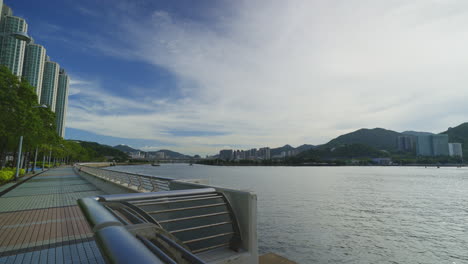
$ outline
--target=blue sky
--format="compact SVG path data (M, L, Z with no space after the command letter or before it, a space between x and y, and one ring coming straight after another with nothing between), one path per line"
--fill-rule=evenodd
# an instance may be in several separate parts
M439 132L466 121L468 89L464 86L468 81L468 36L468 4L464 1L364 1L299 1L259 1L121 0L46 1L6 0L16 15L27 19L30 33L38 43L46 47L48 55L67 69L72 79L68 110L66 138L83 139L112 145L125 144L146 150L169 149L189 154L215 154L222 148L243 148L324 143L337 136L364 127L382 127L399 131L412 130Z

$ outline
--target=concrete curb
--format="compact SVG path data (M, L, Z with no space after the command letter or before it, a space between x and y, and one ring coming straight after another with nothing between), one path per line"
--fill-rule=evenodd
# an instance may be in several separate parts
M0 192L0 197L4 195L10 191L14 189L25 182L36 176L48 171L50 169L43 171L42 171L38 173L32 175L26 178L23 178L20 180L15 184L4 190Z

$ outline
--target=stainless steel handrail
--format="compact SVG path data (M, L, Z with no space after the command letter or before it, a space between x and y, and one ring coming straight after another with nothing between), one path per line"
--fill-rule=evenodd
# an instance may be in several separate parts
M142 174L134 173L119 172L101 168L98 168L81 164L75 164L75 167L80 171L94 176L100 178L122 185L129 188L135 189L142 192L149 192L166 191L170 190L169 183L175 179L164 177L154 176Z
M140 234L155 243L156 247L167 247L164 242L154 240L154 234L161 232L194 254L204 257L208 251L212 254L220 254L227 259L237 254L240 259L249 260L245 263L258 263L258 250L256 238L256 195L248 192L179 181L175 179L114 171L105 168L93 167L89 164L75 164L75 169L83 171L82 176L99 185L103 185L108 193L121 193L109 195L100 195L91 199L100 204L100 209L96 208L91 211L104 209L111 214L87 213L87 219L97 236L96 229L119 229L124 228L135 235ZM96 179L100 179L120 185L132 190L126 191ZM154 231L147 232L152 225ZM222 248L229 248L231 253ZM141 243L145 244L142 240L137 239ZM146 235L153 234L152 238Z

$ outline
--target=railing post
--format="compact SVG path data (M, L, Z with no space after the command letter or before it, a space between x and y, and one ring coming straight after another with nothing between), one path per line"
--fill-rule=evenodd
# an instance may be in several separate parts
M138 181L139 183L138 190L142 190L143 188L143 184L141 178L141 176L137 176Z
M156 181L153 179L151 179L151 183L152 187L153 187L151 191L154 192L158 191L159 189L159 185L158 187L157 181Z

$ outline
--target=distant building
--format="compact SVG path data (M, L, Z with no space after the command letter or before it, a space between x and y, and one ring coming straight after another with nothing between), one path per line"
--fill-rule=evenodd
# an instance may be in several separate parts
M38 99L40 102L44 70L44 66L46 57L46 50L43 46L38 44L31 43L26 46L22 77L27 81L35 88Z
M2 11L3 5L3 0L0 0L0 12ZM0 14L0 24L1 22L1 13Z
M246 159L255 160L257 159L257 149L255 148L253 149L249 149L251 150L245 151L247 152L246 157Z
M144 159L145 157L145 153L143 153L139 151L135 152L130 152L129 154L132 159Z
M407 152L412 151L414 146L413 139L413 137L409 136L398 136L397 141L397 143L398 151Z
M28 26L25 20L22 18L14 16L12 11L7 5L2 5L0 24L0 32L4 34L0 38L0 64L8 67L15 76L21 77L22 75L24 58L26 46L26 41L18 39L14 36L7 33L15 33L19 32L27 34Z
M425 135L417 136L416 147L416 154L420 156L448 156L449 152L448 135L446 134L440 134L436 135Z
M13 16L13 11L0 0L0 65L4 65L15 75L25 80L34 87L39 103L47 105L52 111L57 113L57 133L64 138L64 130L65 118L67 110L67 103L69 80L69 76L65 74L62 69L60 78L59 74L60 66L56 63L51 61L46 54L46 49L42 46L34 43L33 39L28 36L28 25L24 19L19 17Z
M430 135L419 135L421 136L417 136L416 147L416 154L420 156L433 156L433 152L432 147L433 147L432 140L432 136Z
M448 156L449 154L448 139L448 135L446 134L439 134L437 135L432 135L432 144L433 156Z
M462 157L463 155L462 148L462 144L460 143L448 143L449 153L450 156L455 156Z
M45 63L44 70L44 76L42 86L40 103L48 106L54 112L55 112L57 93L59 74L60 67L58 63L47 60Z
M227 149L229 150L221 150L219 154L219 159L226 160L232 160L233 158L233 150L231 149Z
M236 160L244 160L245 158L245 152L242 150L235 150L237 151L233 151L233 159Z
M156 158L161 159L166 159L166 153L164 152L158 151L160 152L156 152L156 154L155 152Z
M258 158L265 160L267 160L271 159L271 151L269 147L263 147L265 148L260 148L258 151Z
M55 107L56 115L56 124L58 133L62 138L65 137L65 127L66 111L68 104L69 77L68 76L64 69L60 69L58 81L58 86L57 90Z

